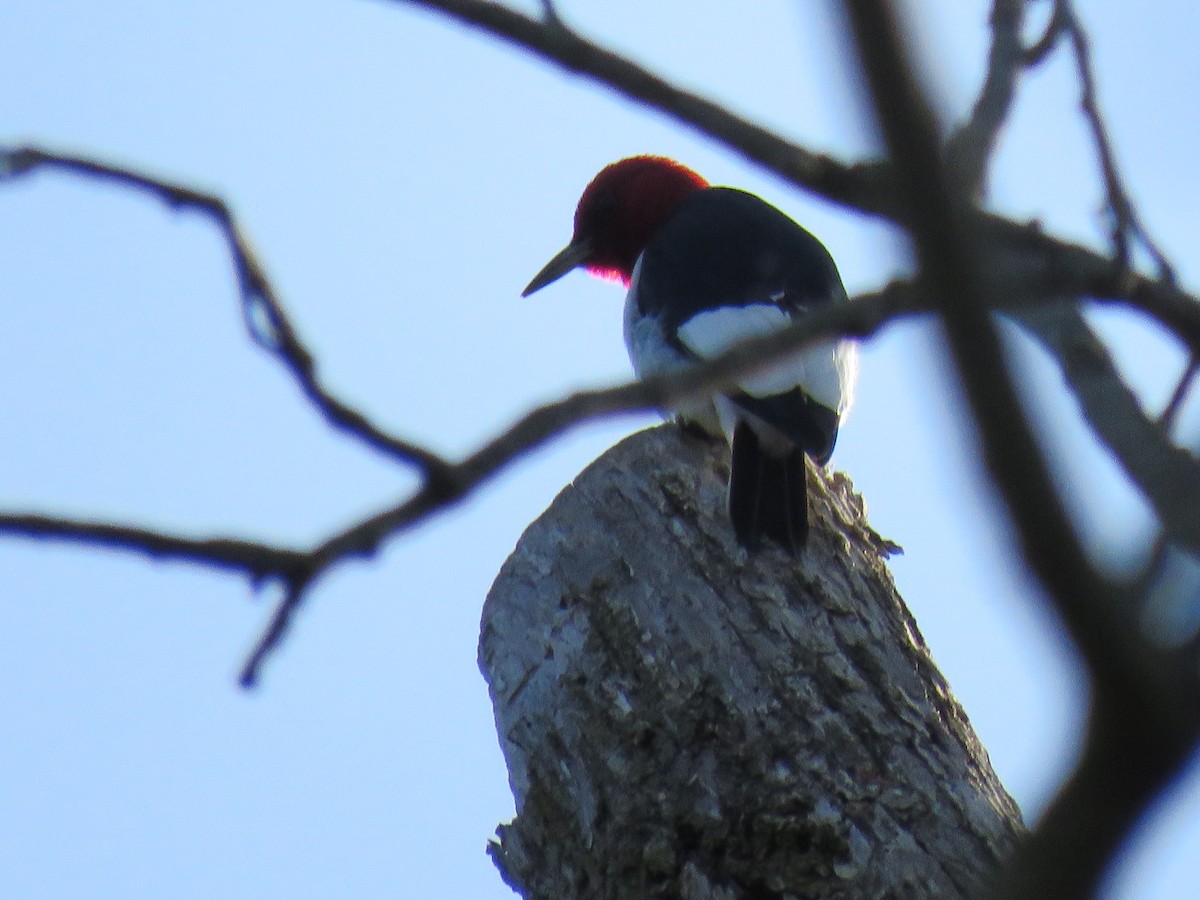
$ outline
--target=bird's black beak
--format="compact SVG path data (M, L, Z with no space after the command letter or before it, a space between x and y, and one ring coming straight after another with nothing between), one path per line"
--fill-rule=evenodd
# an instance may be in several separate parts
M522 297L526 297L554 282L575 268L583 264L591 253L591 242L585 238L577 238L550 260L522 292Z

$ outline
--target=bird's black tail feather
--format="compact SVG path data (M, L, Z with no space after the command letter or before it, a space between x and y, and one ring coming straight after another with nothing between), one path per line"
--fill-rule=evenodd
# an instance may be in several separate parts
M763 451L758 437L747 423L740 422L733 433L728 501L729 514L739 543L753 550L765 537L774 540L794 554L798 554L805 545L808 533L806 468L804 452L795 447L782 456L775 456Z

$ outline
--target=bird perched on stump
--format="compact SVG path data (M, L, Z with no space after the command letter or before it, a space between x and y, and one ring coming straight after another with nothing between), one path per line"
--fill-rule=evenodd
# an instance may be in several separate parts
M578 267L627 285L623 332L633 366L639 378L674 370L716 357L739 342L784 328L810 308L848 300L830 253L814 236L758 196L728 187L712 187L700 175L669 158L639 155L606 166L586 187L576 209L572 241L532 279L522 296L529 296ZM843 339L818 343L709 397L686 401L675 410L677 417L728 439L732 449L727 509L738 541L751 549L770 538L795 553L804 547L808 532L806 455L824 465L833 451L841 419L851 403L857 367L855 345Z

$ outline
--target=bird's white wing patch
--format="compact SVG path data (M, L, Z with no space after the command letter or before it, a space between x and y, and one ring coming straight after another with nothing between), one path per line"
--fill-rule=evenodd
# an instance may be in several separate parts
M857 374L857 355L855 345L847 340L831 340L813 345L792 358L739 381L739 387L752 396L763 397L786 392L799 386L815 400L842 415L849 407ZM678 330L679 340L692 352L702 359L713 358L740 342L781 330L793 321L784 310L772 304L753 304L740 307L721 307L700 313L685 322Z

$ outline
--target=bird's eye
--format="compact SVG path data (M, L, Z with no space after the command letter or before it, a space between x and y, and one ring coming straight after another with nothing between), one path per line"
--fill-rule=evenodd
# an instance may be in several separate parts
M616 216L619 205L616 195L611 191L603 191L594 197L588 207L586 213L587 224L594 229L604 227L610 224Z

